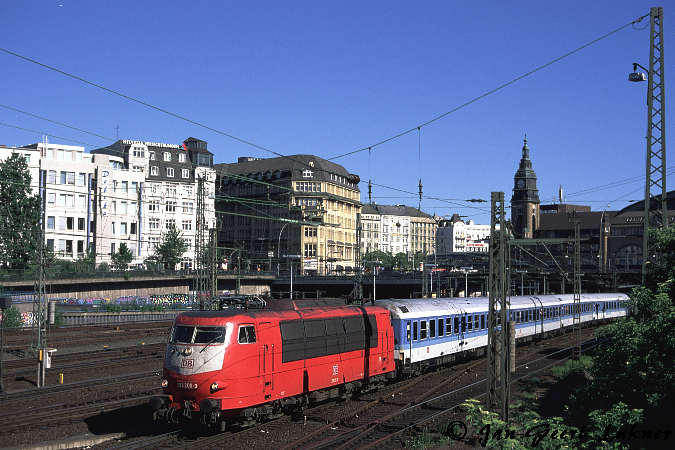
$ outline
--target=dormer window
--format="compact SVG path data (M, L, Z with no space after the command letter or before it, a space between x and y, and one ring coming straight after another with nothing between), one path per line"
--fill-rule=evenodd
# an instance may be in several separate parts
M149 154L149 159L153 161L156 160L155 152L154 151L150 151Z
M179 156L179 162L184 163L186 161L186 157L184 153L180 153Z
M313 171L308 169L304 170L303 170L302 174L303 178L313 178Z
M169 162L171 161L171 153L169 152L164 152L163 156L164 160L164 161Z

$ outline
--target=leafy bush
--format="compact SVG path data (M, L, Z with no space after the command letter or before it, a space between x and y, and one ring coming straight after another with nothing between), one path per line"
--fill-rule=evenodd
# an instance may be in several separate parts
M2 325L6 328L18 328L23 326L23 322L21 314L16 307L12 306L6 309L3 316Z

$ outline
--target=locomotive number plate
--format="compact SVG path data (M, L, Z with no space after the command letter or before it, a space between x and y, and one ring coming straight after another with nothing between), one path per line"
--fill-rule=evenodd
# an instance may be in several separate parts
M190 369L194 368L194 359L184 359L182 360L181 361L181 368L190 368Z
M187 382L183 382L179 381L178 383L177 381L177 387L180 389L196 389L198 388L198 384L197 383Z

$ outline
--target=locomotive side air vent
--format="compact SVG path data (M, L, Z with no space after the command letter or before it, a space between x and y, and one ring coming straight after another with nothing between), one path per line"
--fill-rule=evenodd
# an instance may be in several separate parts
M400 311L404 313L408 313L410 311L406 308L408 307L403 306L399 306Z

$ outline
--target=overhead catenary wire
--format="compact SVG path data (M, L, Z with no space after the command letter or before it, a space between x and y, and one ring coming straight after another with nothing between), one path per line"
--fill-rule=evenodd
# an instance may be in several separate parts
M460 105L400 133L365 147L333 157L328 158L329 161L367 150L372 151L372 149L437 121L486 97L495 93L539 71L592 45L626 28L642 21L649 14L645 14L632 21L606 33L576 48L494 88ZM158 106L86 79L82 77L5 48L0 47L0 51L36 65L61 74L125 99L142 105L175 118L182 120L257 149L304 164L302 161L298 161L293 158L275 151L246 139L234 135ZM384 185L378 185L384 188L392 188Z
M626 24L620 26L598 37L543 64L538 66L531 70L477 96L464 103L459 105L432 118L394 135L371 144L367 146L328 158L328 160L333 160L365 151L365 150L372 149L411 133L420 128L427 126L444 118L503 89L548 67L624 29L630 26L640 22L650 14L648 13Z

